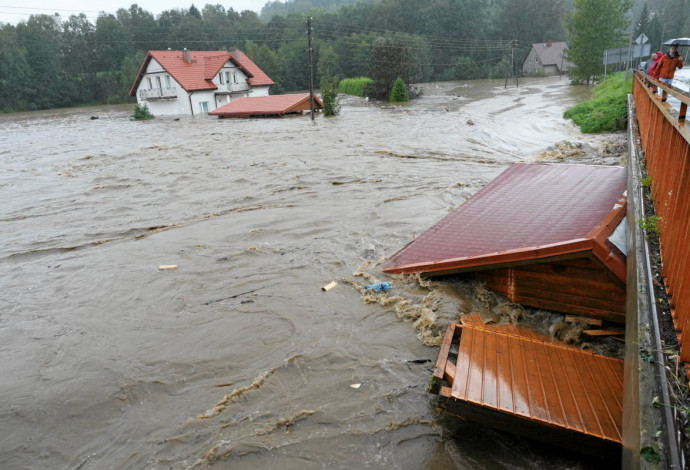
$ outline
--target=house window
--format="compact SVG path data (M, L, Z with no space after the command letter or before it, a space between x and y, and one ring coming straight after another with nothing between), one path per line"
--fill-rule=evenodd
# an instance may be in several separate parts
M230 72L226 71L225 74L226 79L225 77L227 83L231 83L230 80Z
M157 87L158 89L162 89L161 79L160 76L156 76L156 81Z
M224 78L224 74L222 71L219 75L219 80L220 84L224 84L225 83Z
M203 101L205 102L200 102L199 105L200 113L208 113L208 101Z
M172 88L171 77L168 75L165 76L166 83L166 87L168 88Z
M149 89L153 89L153 85L150 77L147 77L148 87Z
M233 83L238 83L236 72L232 72L232 75Z

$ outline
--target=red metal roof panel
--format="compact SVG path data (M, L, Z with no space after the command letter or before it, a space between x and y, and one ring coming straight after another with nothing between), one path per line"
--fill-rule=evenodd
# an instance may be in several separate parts
M620 199L626 189L626 169L621 167L551 164L534 164L518 163L511 166L481 190L385 262L382 269L387 272L430 272L552 256L591 249L602 222L614 211L620 211Z
M259 97L246 97L238 98L223 106L213 111L209 112L210 115L215 115L223 117L231 117L257 115L282 115L291 112L309 100L310 95L307 92L302 94L275 95ZM322 107L321 101L315 96L315 106L317 109Z
M480 320L474 319L463 325L452 324L448 330L453 332L446 341L457 344L457 357L451 357L451 347L441 349L436 368L445 371L443 376L435 370L435 377L448 379L450 387L441 390L441 394L477 406L520 418L591 436L615 443L621 443L623 384L623 361L600 355L558 342L520 326L506 325L483 325Z

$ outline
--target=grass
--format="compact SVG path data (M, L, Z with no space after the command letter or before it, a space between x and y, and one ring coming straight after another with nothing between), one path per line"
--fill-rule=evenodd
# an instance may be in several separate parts
M373 80L367 77L360 77L358 78L350 78L341 80L338 86L338 93L348 94L356 96L365 97L364 89L367 85L373 81Z
M592 100L584 101L566 111L563 116L568 119L572 119L575 124L579 125L583 133L595 133L612 132L627 129L627 95L632 93L632 80L625 81L625 72L620 72L607 77L606 81L596 86L594 90L594 96Z
M660 229L659 225L660 217L654 215L649 217L640 219L637 221L640 228L644 230L648 234L652 234L657 235L660 233Z

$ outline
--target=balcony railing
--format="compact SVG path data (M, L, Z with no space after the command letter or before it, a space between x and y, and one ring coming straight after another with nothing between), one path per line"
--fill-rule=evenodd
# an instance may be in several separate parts
M230 83L220 84L218 87L218 93L230 93L243 92L249 90L249 85L245 81L240 83Z
M173 87L169 88L159 88L139 90L139 95L142 100L150 100L177 99L177 88Z

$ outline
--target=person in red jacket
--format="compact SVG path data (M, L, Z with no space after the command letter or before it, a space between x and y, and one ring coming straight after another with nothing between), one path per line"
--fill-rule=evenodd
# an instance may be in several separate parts
M662 57L664 55L662 51L659 51L652 54L648 63L646 67L645 73L650 76L654 78L654 72L657 65L659 61ZM657 86L650 84L649 87L655 94L657 91Z
M653 73L653 77L666 84L671 86L674 78L675 70L683 68L684 64L683 58L677 51L677 45L671 45L669 52L661 57L655 65Z
M654 76L654 71L656 66L663 55L664 55L662 51L657 52L653 53L647 65L646 70L647 75Z

